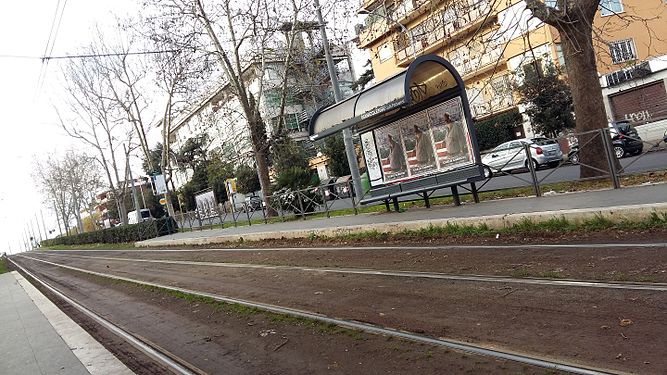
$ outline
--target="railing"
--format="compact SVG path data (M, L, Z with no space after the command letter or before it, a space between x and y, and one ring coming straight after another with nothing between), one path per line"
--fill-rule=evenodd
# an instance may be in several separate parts
M310 216L331 217L332 212L346 209L355 214L358 213L358 199L352 199L355 195L351 181L322 185L299 190L286 190L280 191L268 197L266 201L262 201L259 196L246 201L233 204L226 203L217 205L205 204L194 211L176 214L176 221L180 230L200 230L208 228L219 227L223 228L232 226L249 225L279 221L286 221L298 219L305 219Z

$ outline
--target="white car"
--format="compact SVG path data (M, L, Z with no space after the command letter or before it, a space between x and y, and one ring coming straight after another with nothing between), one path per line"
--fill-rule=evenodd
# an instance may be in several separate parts
M137 219L137 210L131 211L127 214L128 219L128 224L135 224L153 219L153 217L149 209L141 209L139 212L139 222Z
M556 166L563 160L563 155L559 145L556 141L545 138L537 138L527 139L528 138L509 141L498 146L482 157L482 163L491 167L491 172L510 171L518 169L529 168L528 159L524 147L525 144L530 145L531 157L533 165L536 170L545 165L552 167Z

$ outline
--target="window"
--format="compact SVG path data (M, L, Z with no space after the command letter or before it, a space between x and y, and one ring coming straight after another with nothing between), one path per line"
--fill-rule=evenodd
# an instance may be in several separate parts
M264 96L265 106L269 108L279 108L281 100L282 95L282 91L279 89L272 89L264 91ZM297 101L292 92L288 92L285 99L285 106L297 105L299 104L298 99Z
M544 4L548 7L555 8L557 8L557 0L544 0Z
M613 63L617 64L629 61L632 61L636 59L636 53L634 43L632 39L625 39L627 40L616 41L609 44L610 53L611 57Z
M620 0L600 0L600 12L601 16L608 16L619 13L623 13L623 6Z
M563 54L562 45L559 43L555 45L557 58L559 67L562 71L564 71L565 65L564 52Z
M381 63L386 61L390 59L392 56L392 51L390 47L389 43L387 43L378 48L378 57Z

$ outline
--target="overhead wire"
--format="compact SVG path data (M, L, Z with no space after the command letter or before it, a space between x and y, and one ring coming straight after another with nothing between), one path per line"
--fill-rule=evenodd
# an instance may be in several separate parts
M49 34L43 55L44 56L50 55L52 53L62 21L63 15L67 4L67 0L64 1L61 8L61 1L58 0L53 16ZM48 60L42 60L42 65L41 65L35 93L35 99L39 95L45 82L48 69Z

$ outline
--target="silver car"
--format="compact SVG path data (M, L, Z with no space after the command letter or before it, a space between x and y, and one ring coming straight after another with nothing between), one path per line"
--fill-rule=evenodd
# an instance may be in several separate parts
M557 166L563 160L563 155L559 145L556 141L545 138L533 138L531 139L519 139L503 143L495 148L489 153L483 156L482 163L489 166L493 172L506 171L510 171L529 167L526 153L524 150L524 144L530 145L531 159L536 170L542 166L547 165L551 167Z

